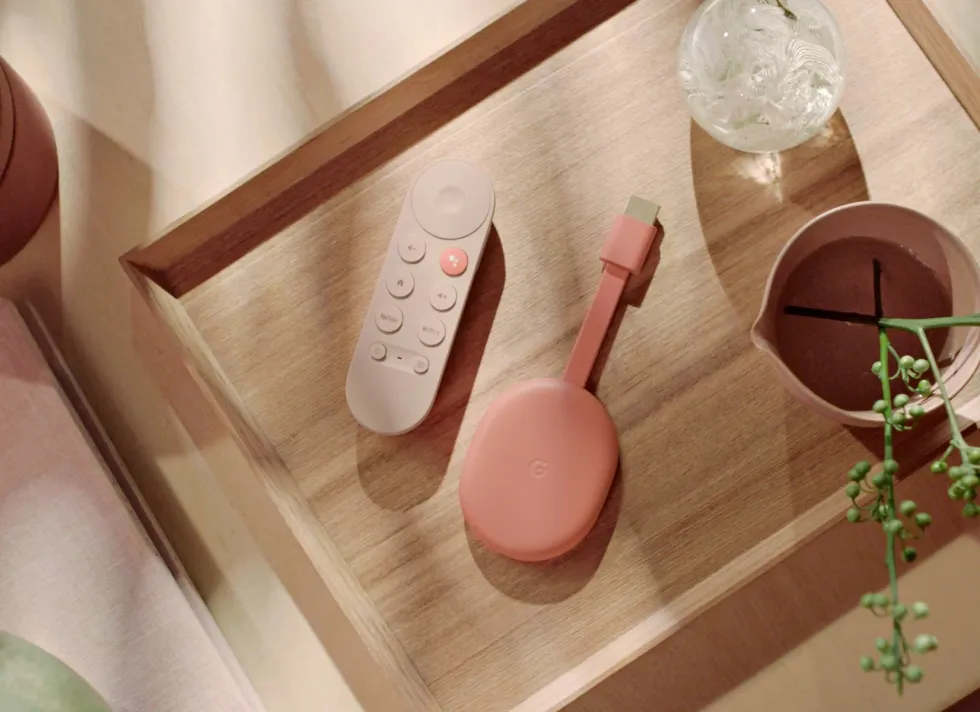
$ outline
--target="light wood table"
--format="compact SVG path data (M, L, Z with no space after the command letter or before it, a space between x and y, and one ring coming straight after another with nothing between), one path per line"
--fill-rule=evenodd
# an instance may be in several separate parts
M172 418L133 353L125 291L116 261L119 254L163 230L167 224L237 182L329 118L493 16L507 4L501 0L426 0L407 15L381 0L365 3L330 1L175 2L122 5L105 0L71 3L0 0L0 50L36 89L54 121L61 153L62 185L60 206L31 246L0 274L4 294L34 299L59 333L69 360L88 390L229 640L271 712L355 709L355 704L309 627L257 551L241 520L203 466L184 458L186 435ZM843 619L797 650L790 652L715 704L726 710L768 699L772 690L799 689L799 680L812 677L814 688L838 668L839 630L853 631ZM956 589L939 582L974 581L963 570L963 561L980 561L980 551L965 539L915 572L936 607L962 608ZM858 96L875 99L873 85L853 90L843 106L855 136L880 119L872 104L860 105ZM904 199L876 190L884 175L871 170L866 178L874 197ZM960 200L937 191L918 206L936 210L944 200ZM959 689L971 681L955 675L944 689ZM960 122L952 108L943 121ZM813 696L814 710L828 699ZM732 305L740 315L748 305ZM862 32L857 23L844 31Z

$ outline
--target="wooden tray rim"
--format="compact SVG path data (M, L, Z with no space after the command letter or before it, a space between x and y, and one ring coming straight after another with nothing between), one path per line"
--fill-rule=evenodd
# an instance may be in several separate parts
M262 237L236 231L280 195L298 188L318 172L458 80L464 80L521 38L539 29L586 0L528 0L518 3L447 50L349 110L209 204L172 226L163 237L125 253L119 260L130 281L133 316L153 332L163 369L149 369L221 485L231 493L262 551L366 711L442 710L402 649L365 596L339 551L316 523L291 477L261 434L178 299L275 234ZM658 611L526 699L513 712L556 710L634 661L700 613L753 580L832 526L841 509L834 495L717 571L673 602L669 611ZM921 0L887 0L974 122L980 127L980 80ZM386 640L383 647L370 645L358 631L366 627ZM633 0L599 0L623 8Z

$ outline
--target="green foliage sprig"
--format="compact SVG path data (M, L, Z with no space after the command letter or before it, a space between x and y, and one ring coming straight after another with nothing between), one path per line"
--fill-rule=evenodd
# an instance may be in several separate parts
M938 640L930 634L922 633L909 642L903 625L910 618L921 620L929 615L929 606L918 600L910 609L900 602L896 551L906 564L916 560L917 551L911 542L924 535L932 520L930 513L920 511L915 503L909 500L898 503L894 492L899 465L894 455L893 434L912 428L925 411L918 398L940 397L943 401L950 429L949 444L943 456L931 464L930 471L936 474L946 473L951 481L948 491L951 500L964 502L962 513L968 517L980 516L980 507L975 502L980 481L980 449L970 447L965 442L939 367L926 335L928 329L980 325L980 313L969 316L926 319L901 319L878 317L879 359L872 365L872 372L880 378L882 397L872 408L884 419L884 458L879 469L864 460L849 470L845 493L852 503L847 512L847 520L854 523L873 521L881 527L885 535L885 561L889 578L889 593L864 593L859 603L876 615L890 620L891 636L876 639L877 657L867 655L860 659L860 667L867 672L881 672L901 696L905 683L919 683L925 677L922 668L913 662L912 654L923 655L938 649ZM913 333L921 344L925 358L915 359L909 355L899 356L889 341L886 329L897 329ZM892 385L907 392L892 393ZM954 454L959 462L951 465L949 461ZM876 264L876 296L879 269ZM875 309L880 314L880 300Z

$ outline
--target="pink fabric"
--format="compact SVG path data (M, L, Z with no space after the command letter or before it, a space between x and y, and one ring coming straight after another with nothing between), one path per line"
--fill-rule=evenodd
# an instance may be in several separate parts
M53 376L13 305L0 301L0 628L25 638L56 655L85 677L117 712L245 712L251 709L158 554L151 548L74 419Z

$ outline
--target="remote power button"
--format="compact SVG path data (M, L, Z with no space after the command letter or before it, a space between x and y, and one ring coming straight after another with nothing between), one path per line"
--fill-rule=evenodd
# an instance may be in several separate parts
M422 375L428 371L429 365L427 359L421 356L417 356L419 357L414 358L412 363L413 371L417 374Z
M379 343L370 344L369 350L369 354L372 359L376 361L380 361L384 360L387 354L387 349L383 344Z

